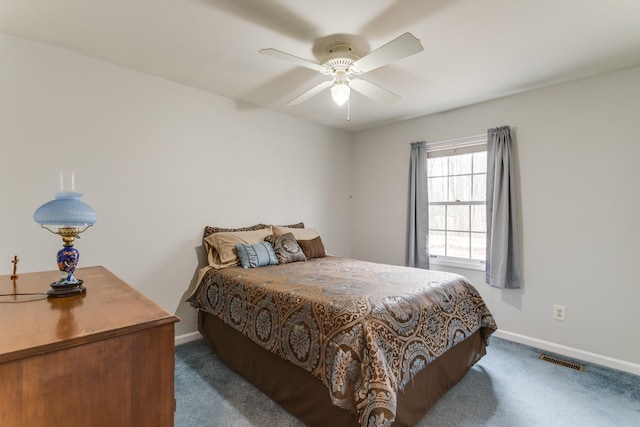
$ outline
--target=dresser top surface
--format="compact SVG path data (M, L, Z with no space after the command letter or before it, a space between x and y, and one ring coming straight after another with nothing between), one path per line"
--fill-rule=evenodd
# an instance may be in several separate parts
M83 280L87 291L83 294L61 298L46 298L46 293L50 288L50 284L58 279L60 275L59 271L52 271L33 273L23 273L14 281L8 276L0 276L0 294L24 294L33 293L38 295L10 295L0 297L0 362L81 344L124 334L154 326L180 321L177 317L152 301L120 279L103 266L78 268L75 274L78 278Z

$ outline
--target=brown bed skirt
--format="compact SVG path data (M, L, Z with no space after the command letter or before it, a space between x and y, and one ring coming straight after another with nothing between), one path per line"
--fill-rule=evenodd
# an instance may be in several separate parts
M328 390L321 381L300 368L262 348L234 329L226 325L217 317L200 310L198 316L198 327L205 340L225 363L290 413L309 426L358 427L357 416L332 404ZM413 426L421 419L431 406L465 375L470 368L486 353L482 330L479 330L463 342L459 343L418 373L416 377L404 389L398 393L396 419L392 426Z

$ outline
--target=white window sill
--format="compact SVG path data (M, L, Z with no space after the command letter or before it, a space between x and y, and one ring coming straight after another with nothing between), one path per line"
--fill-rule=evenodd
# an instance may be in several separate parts
M433 265L444 266L464 269L481 271L485 271L485 263L483 262L468 260L460 259L456 259L437 257L430 257L430 264Z

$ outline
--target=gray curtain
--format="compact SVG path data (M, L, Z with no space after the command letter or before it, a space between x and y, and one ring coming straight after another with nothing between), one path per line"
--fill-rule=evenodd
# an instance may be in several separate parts
M406 266L428 269L429 265L428 240L428 191L427 174L426 141L411 143L410 163L409 174L409 189L407 251Z
M521 288L518 255L518 244L516 206L511 135L509 125L488 130L487 149L487 241L486 282L493 287L504 288Z

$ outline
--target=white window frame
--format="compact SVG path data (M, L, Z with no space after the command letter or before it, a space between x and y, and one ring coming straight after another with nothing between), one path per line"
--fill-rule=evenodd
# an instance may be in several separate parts
M431 143L427 143L427 158L440 157L484 151L487 149L487 134L481 134L468 137ZM439 255L430 255L430 265L442 266L473 270L485 271L485 260L477 260ZM486 203L486 199L484 202L460 202L460 204L469 205L477 205ZM455 205L455 202L442 202L442 204ZM428 204L441 204L438 202L431 202Z

